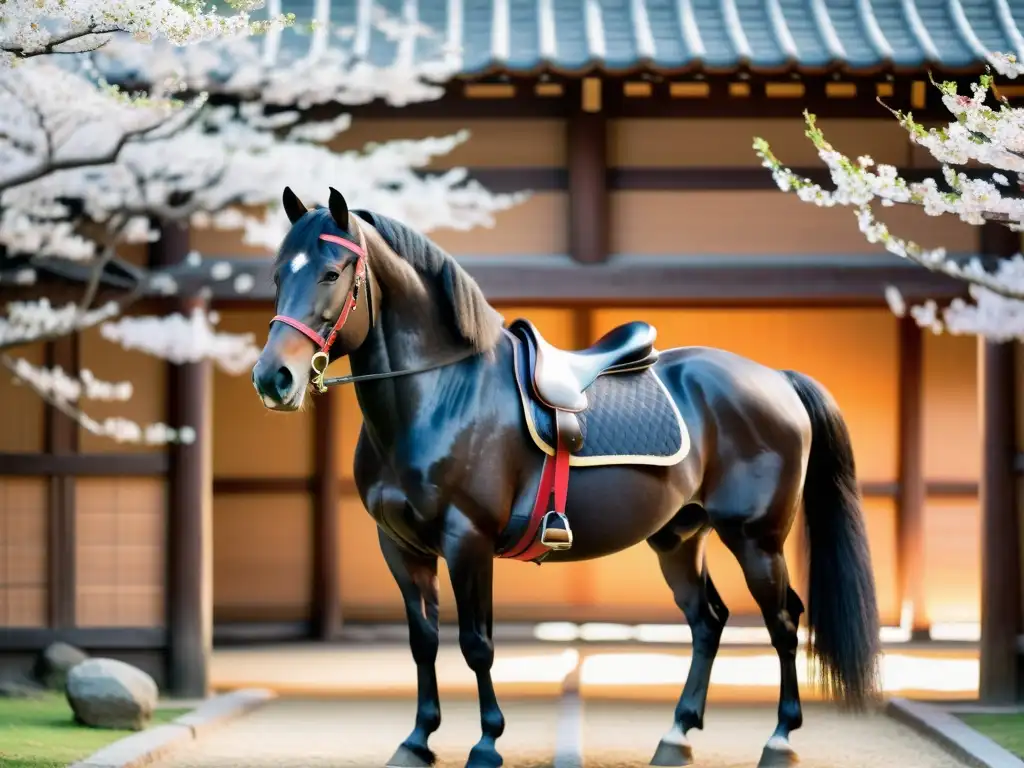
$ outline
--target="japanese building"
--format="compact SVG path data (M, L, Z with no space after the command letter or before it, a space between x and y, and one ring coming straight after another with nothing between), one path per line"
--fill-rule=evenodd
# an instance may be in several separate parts
M889 255L863 238L850 209L817 209L779 191L751 148L754 135L768 139L779 158L812 179L826 179L800 116L809 109L837 149L898 166L907 178L920 178L938 168L875 99L924 119L947 121L929 76L968 82L982 71L986 50L1024 53L1024 9L1001 0L980 3L816 0L739 3L732 0L410 0L384 3L390 12L438 30L437 39L411 50L397 46L372 25L370 2L269 3L269 7L320 21L317 34L289 30L262 41L268 60L332 44L332 29L352 28L358 53L378 65L460 49L462 76L449 83L443 99L396 109L375 103L352 109L353 127L337 139L338 149L469 129L472 137L430 170L461 166L493 191L532 190L528 201L500 215L495 228L430 233L468 269L507 320L528 315L554 344L581 348L618 323L641 318L658 327L658 346L711 345L812 375L833 392L850 426L864 496L883 624L903 627L917 638L959 636L980 622L1001 661L991 678L1009 680L1023 664L1006 644L1021 633L1020 573L1016 467L1024 426L1013 408L1021 356L1016 347L932 334L894 316L884 301L884 287L895 284L910 301L961 296L964 287ZM174 370L164 363L102 343L97 332L30 351L36 358L135 382L135 398L107 409L140 421L189 421L209 438L208 449L129 449L76 430L24 388L0 381L0 508L0 653L28 654L57 637L134 658L176 657L212 616L215 637L335 637L345 625L404 621L404 611L352 481L352 458L361 419L352 389L333 390L308 411L282 416L265 412L246 377L232 378L205 364ZM496 564L495 609L498 622L682 622L652 555L640 546L604 560L539 568L505 560ZM257 275L255 291L213 293L223 329L264 335L271 313L270 254L245 247L230 232L170 232L147 258L179 258L191 248ZM1016 234L899 207L882 214L894 232L959 255L1006 256L1020 249ZM761 624L738 566L713 536L708 565L735 623ZM787 558L799 584L802 566L799 536L793 535ZM454 618L454 599L442 575L442 618ZM204 577L194 565L208 546L213 570ZM1024 88L1007 83L999 91L1013 100Z

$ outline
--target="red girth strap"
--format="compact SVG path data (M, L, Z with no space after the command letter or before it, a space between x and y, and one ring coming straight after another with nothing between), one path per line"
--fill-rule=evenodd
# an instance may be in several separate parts
M360 287L365 281L366 265L366 252L364 248L354 242L339 236L328 234L321 234L318 239L340 245L357 254L353 283L337 320L326 338L322 336L309 326L296 319L283 315L277 315L272 318L271 324L276 321L284 323L299 331L312 340L326 356L353 309L357 306Z
M556 426L556 452L554 458L546 454L543 470L529 524L520 541L513 547L502 557L524 561L530 561L548 552L549 548L542 543L538 534L541 523L547 512L552 510L564 514L566 506L570 466L569 464L570 454L557 433ZM524 543L528 545L521 551L516 552Z

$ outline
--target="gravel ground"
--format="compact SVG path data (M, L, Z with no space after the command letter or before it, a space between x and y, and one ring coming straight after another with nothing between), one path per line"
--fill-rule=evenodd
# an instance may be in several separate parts
M305 700L280 699L196 742L155 768L381 768L411 729L414 712L413 702ZM910 730L882 715L850 718L821 705L805 707L805 724L791 740L800 755L802 768L961 768L962 764ZM639 768L647 765L661 735L669 728L672 705L585 701L582 734L585 768ZM707 710L705 731L691 733L697 768L753 768L775 724L774 707L737 707L722 705ZM503 701L508 728L498 744L509 768L552 768L559 716L558 701ZM479 737L478 710L474 701L457 700L443 703L443 724L431 741L442 768L463 767L469 750Z

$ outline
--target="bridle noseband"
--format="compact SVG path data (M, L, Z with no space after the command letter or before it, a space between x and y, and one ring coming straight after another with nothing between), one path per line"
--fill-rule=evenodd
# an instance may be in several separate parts
M284 323L301 332L316 344L319 349L312 357L310 364L314 372L313 383L318 392L322 394L326 392L323 377L329 363L329 351L353 310L357 307L361 286L366 282L367 254L365 248L346 238L329 234L321 234L318 239L339 245L353 252L357 257L353 282L337 319L327 336L323 336L305 323L285 315L275 315L270 322L271 326L276 321Z

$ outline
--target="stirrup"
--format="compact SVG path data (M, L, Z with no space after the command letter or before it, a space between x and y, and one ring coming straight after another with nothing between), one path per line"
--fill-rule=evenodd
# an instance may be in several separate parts
M571 548L573 541L573 536L567 517L562 513L553 510L546 513L542 521L540 538L540 542L552 550L566 550ZM553 528L549 525L554 515L562 522L562 527Z

